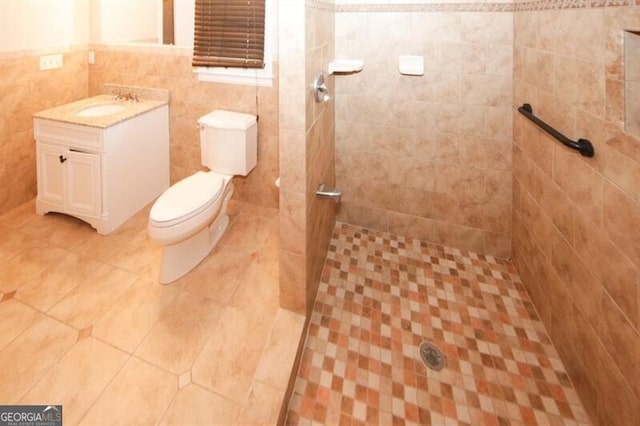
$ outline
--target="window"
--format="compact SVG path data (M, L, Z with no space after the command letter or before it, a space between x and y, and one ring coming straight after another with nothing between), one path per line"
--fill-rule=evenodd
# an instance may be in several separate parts
M640 32L634 31L624 31L624 49L625 53L624 58L625 97L625 130L630 133L640 136Z
M204 67L264 68L265 26L265 0L196 0L194 46L193 66Z

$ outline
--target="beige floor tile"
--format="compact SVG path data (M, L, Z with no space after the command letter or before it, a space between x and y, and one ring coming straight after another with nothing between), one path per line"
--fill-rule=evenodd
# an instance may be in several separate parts
M69 250L73 252L105 263L112 259L123 247L127 247L138 234L145 232L148 220L148 212L146 208L135 215L112 233L106 236L98 234L97 232L91 233L83 240L74 245L70 245Z
M275 423L282 398L278 389L254 380L262 354L267 357L260 366L260 377L264 382L279 383L268 367L274 358L284 357L286 342L269 335L278 309L278 243L277 210L234 201L230 205L231 224L218 249L184 279L165 287L156 283L161 249L148 239L147 230L149 205L109 236L103 236L75 218L55 214L37 216L33 200L0 217L0 301L4 292L7 300L0 303L0 360L3 370L0 386L0 403L11 403L42 403L41 399L56 398L65 405L65 423L75 424L86 410L82 423L123 424L185 423L198 424L238 424L240 411L249 423ZM287 329L285 315L281 314L273 330ZM183 376L182 389L178 388L178 375ZM128 352L137 354L127 360ZM85 331L80 340L78 329Z
M185 285L184 289L192 294L214 300L220 303L227 303L245 275L253 259L252 255L248 253L235 251L230 248L216 248L204 261L188 274L177 282Z
M135 352L137 356L176 374L181 374L190 368L200 352L221 314L221 306L216 302L186 293L180 293L171 304L166 307L161 315L161 319L154 326Z
M83 240L74 245L68 247L69 251L73 252L104 263L108 262L118 251L130 241L130 235L122 233L116 233L106 236L95 233L91 233Z
M290 376L290 371L282 368L282 365L293 365L303 330L305 322L304 316L282 309L278 309L269 338L264 351L260 359L256 372L255 379L285 392L287 388Z
M24 225L35 213L35 199L30 201L23 204L0 216L0 225L5 226L9 228L17 229Z
M158 423L162 418L167 408L177 391L177 377L132 356L107 387L81 421L80 424L137 425Z
M24 331L44 317L41 313L13 299L0 303L0 351L3 349Z
M68 248L81 242L91 234L97 233L89 224L75 217L59 213L49 213L43 216L37 215L34 211L30 216L26 217L19 229L22 232L33 237L39 238L59 247Z
M235 219L243 210L247 204L247 203L240 202L232 199L229 203L228 206L227 213L230 217L231 220Z
M136 275L108 265L103 265L85 281L70 292L48 312L52 316L79 329L95 324L101 317L135 281Z
M61 259L52 264L31 281L21 287L19 292L16 293L16 299L44 312L46 312L54 305L69 293L73 289L84 282L99 270L102 264L70 252L67 252Z
M239 309L259 313L263 316L273 318L279 306L279 261L275 260L258 258L251 265L235 293L229 301L229 305Z
M276 222L272 228L267 239L261 248L259 252L259 257L262 259L272 259L276 260L279 259L279 224Z
M270 234L273 226L275 226L276 219L267 219L259 216L245 215L239 215L235 221L230 225L225 234L220 241L219 247L227 247L235 251L243 251L249 253L259 251L266 241Z
M273 425L277 424L278 419L281 407L284 401L284 392L257 381L253 383L251 393L245 406L238 419L238 424L249 425Z
M146 268L138 272L137 275L142 279L152 282L156 284L161 284L159 283L160 259L156 263L152 263L148 264ZM184 287L176 282L172 282L171 286L182 289Z
M38 380L43 374L50 370L53 366L73 345L77 340L78 332L72 328L50 318L45 317L40 319L6 347L0 354L0 366L2 366L2 380L0 380L0 401L4 404L15 404Z
M141 273L145 271L152 265L159 265L162 253L162 246L154 243L149 239L147 229L138 232L109 259L107 263L128 271L135 273Z
M93 327L93 335L132 354L149 332L155 323L162 319L163 315L167 310L168 305L174 300L180 291L178 287L161 285L146 278L140 278L130 288L126 290L116 302Z
M249 395L255 372L267 338L273 319L259 315L253 312L242 311L232 307L225 307L220 320L216 323L205 346L201 352L192 368L192 378L193 382L239 403L244 403Z
M13 257L19 254L26 249L46 246L44 243L19 231L6 227L0 225L0 234L3 238L0 238L0 264L10 261Z
M237 424L237 418L242 406L198 386L191 384L180 390L175 397L164 417L161 424L168 425L186 424L193 425L232 425Z
M149 217L149 213L153 205L153 201L146 206L135 214L121 227L124 231L128 231L137 232L142 230L146 230L148 226Z
M44 375L42 379L20 400L20 404L35 405L53 401L57 404L63 405L64 424L77 424L87 411L128 359L129 355L90 337L76 343L64 357Z
M250 204L246 203L242 211L243 214L248 215L258 216L269 219L275 219L278 217L279 211L277 208L262 206L254 204Z
M44 242L40 242L34 247L28 247L22 250L14 256L0 264L0 291L6 292L18 289L24 285L38 278L52 265L60 261L68 252Z
M178 380L178 385L179 389L181 389L191 384L192 383L191 378L191 370L189 370L179 375Z

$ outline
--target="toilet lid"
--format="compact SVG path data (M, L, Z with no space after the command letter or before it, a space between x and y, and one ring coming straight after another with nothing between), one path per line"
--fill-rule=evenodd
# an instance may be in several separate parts
M179 219L185 220L199 213L217 199L222 190L224 185L224 181L222 177L210 172L208 173L200 171L178 182L172 186L159 197L154 204L150 212L150 219L157 223L170 222Z

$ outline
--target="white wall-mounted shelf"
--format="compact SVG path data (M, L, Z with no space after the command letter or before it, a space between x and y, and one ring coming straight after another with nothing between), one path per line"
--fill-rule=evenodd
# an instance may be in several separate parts
M364 64L364 60L342 59L335 59L329 63L328 68L328 74L336 74L355 73L360 72L363 68Z
M416 55L403 55L399 57L399 65L398 67L400 74L404 75L415 76L420 76L424 75L424 57Z

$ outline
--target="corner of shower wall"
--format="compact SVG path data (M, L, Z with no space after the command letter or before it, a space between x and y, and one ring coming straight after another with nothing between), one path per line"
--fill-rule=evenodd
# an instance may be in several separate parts
M334 53L334 0L317 1L281 0L279 6L280 104L280 211L280 306L310 318L319 285L336 215L336 205L333 200L319 199L314 195L320 183L335 185L335 117L334 102L315 104L311 88L313 80L319 72L326 71L326 65ZM289 400L295 380L293 373L286 393L278 424L284 424ZM293 371L297 372L304 345L304 337L300 343ZM334 89L333 77L327 77L327 83L332 94Z
M403 4L355 2L336 6L336 57L364 59L364 69L359 73L337 78L336 135L336 165L337 185L343 190L344 200L337 220L471 251L508 259L511 252L511 184L512 120L513 24L510 6L495 8L495 4L453 1L439 4L436 8L426 2ZM406 54L424 56L424 75L410 76L399 73L399 56Z
M319 72L326 71L326 65L334 54L333 2L318 2L282 1L280 5L280 22L287 24L279 27L280 81L280 167L281 189L280 196L281 306L308 316L311 312L335 218L335 206L332 201L320 200L314 196L319 183L335 184L334 161L334 110L333 101L326 103L315 103L310 89L312 81ZM333 77L327 77L328 85L333 92Z
M513 262L563 362L587 413L594 424L640 425L640 367L637 362L640 352L640 291L640 235L636 224L640 222L640 156L636 154L640 139L624 128L624 29L634 28L640 20L640 6L606 5L602 2L590 9L570 7L559 1L548 8L542 3L515 11L514 108L529 102L538 117L572 139L589 138L595 149L595 157L583 157L548 136L522 115L516 114L514 122L513 181Z

